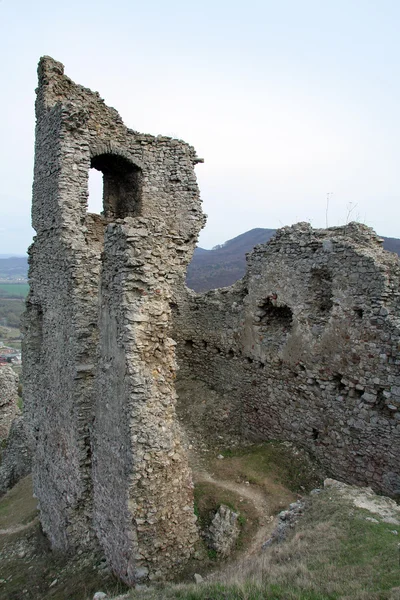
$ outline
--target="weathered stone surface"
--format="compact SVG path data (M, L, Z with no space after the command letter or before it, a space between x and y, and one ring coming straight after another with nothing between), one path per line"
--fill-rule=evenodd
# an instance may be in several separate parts
M240 533L240 529L238 523L238 514L225 505L221 505L217 511L207 532L206 537L209 547L217 552L222 557L226 557L230 555L233 549L235 543Z
M286 439L307 447L333 476L389 494L398 494L400 487L400 263L397 255L384 251L380 240L370 228L356 223L325 230L315 230L305 223L281 229L269 243L256 247L248 257L248 269L245 277L233 286L199 295L184 288L175 300L175 337L178 342L181 388L185 390L185 381L191 381L192 393L186 394L181 414L190 416L191 406L196 404L196 379L204 396L204 384L213 390L216 409L204 411L200 416L202 429L240 434L247 439Z
M175 344L170 335L172 289L183 279L204 220L193 166L199 161L193 148L180 140L141 134L126 128L117 112L103 103L98 94L76 84L64 75L63 65L46 56L40 60L36 109L37 123L32 218L37 235L30 251L30 290L24 322L23 364L25 401L35 442L33 477L35 493L39 501L41 523L54 548L70 550L100 543L113 570L128 584L168 576L180 568L191 553L197 535L193 505L192 481L175 416ZM102 215L87 214L88 175L90 167L102 171L104 186Z
M12 422L18 411L18 377L12 368L12 367L4 365L5 366L0 366L0 444L4 443L8 436Z
M22 416L16 416L12 423L8 438L1 456L0 473L0 495L3 494L20 480L31 472L32 454L31 443L26 426L26 419Z

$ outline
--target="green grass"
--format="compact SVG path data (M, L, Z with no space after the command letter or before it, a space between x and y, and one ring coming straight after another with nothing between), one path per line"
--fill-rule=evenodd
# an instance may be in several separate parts
M320 485L321 481L317 468L303 451L296 449L290 445L277 441L270 441L243 448L222 450L221 453L227 460L214 463L213 468L226 470L228 464L241 462L240 467L243 477L252 484L263 486L266 478L284 486L293 493L304 493Z
M306 512L285 542L273 546L267 551L228 566L215 577L213 582L199 585L171 585L143 594L131 591L131 599L145 598L151 600L179 598L183 600L398 600L400 596L399 536L392 533L400 527L383 522L377 517L378 523L367 521L368 512L354 507L350 502L340 497L336 490L328 488L320 494L308 498Z
M37 518L36 501L33 497L31 478L28 476L22 480L0 499L0 535L0 600L79 600L92 599L95 592L101 590L109 593L108 598L124 592L127 588L112 575L101 567L101 556L91 553L63 555L50 550L48 541L41 531ZM21 531L21 526L26 526ZM56 584L50 585L56 580Z
M28 295L29 289L29 285L25 283L0 283L0 296L14 298L24 298Z

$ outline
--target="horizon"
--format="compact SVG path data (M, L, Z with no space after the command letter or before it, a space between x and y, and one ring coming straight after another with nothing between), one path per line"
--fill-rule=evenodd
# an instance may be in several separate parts
M400 191L398 170L400 122L398 116L400 84L394 75L400 68L400 43L396 27L400 17L400 5L392 0L384 0L376 5L358 0L322 6L317 0L271 2L252 0L246 5L222 0L216 4L206 0L201 7L174 0L167 5L159 0L135 6L125 0L116 0L111 11L104 0L82 4L72 0L67 7L42 0L39 7L24 0L20 3L0 2L0 22L3 26L0 47L8 58L0 66L0 73L7 90L0 99L3 116L0 133L3 142L0 153L3 172L1 193L0 252L19 254L31 243L30 215L34 141L34 108L37 65L40 55L50 55L65 65L65 74L77 83L99 92L108 106L115 106L127 127L140 131L180 138L193 145L206 162L195 169L208 222L199 239L199 247L210 248L262 224L274 229L307 220L315 227L334 226L359 219L386 237L400 237ZM94 169L90 171L90 201L100 213L101 183Z
M276 231L281 228L256 227L240 233L233 237L220 242L216 244L210 248L206 248L197 244L194 250L201 249L207 251L215 250L224 245L232 241L241 236L252 232L253 231L257 230ZM0 259L17 258L28 258L28 254L21 252L19 253L8 253L0 254ZM383 236L378 232L374 232L380 237L391 240L400 240L400 239L392 236ZM326 229L330 229L337 226L333 226ZM314 228L317 229L324 229L326 228ZM296 223L289 225L296 225Z

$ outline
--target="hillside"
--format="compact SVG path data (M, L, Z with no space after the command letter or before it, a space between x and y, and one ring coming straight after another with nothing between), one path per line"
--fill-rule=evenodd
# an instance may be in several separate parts
M255 228L232 239L219 246L217 246L211 250L206 250L202 248L196 248L193 259L188 269L187 278L187 286L198 292L206 291L215 288L229 286L243 276L246 266L246 261L245 257L246 253L250 252L255 245L267 242L275 233L275 229L269 229Z
M276 230L271 229L255 228L228 241L221 245L209 250L201 248L196 249L191 263L188 268L186 284L196 292L203 292L221 287L229 286L244 276L246 268L246 261L245 254L251 251L257 244L266 243L274 234ZM386 250L397 253L400 257L400 239L394 238L384 238L383 246Z
M27 281L28 262L26 256L19 257L14 257L0 258L0 281L8 281L12 282L19 281Z

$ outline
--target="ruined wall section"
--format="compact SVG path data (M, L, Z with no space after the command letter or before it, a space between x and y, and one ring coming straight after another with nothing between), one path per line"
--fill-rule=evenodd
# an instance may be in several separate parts
M37 235L30 251L30 293L25 318L24 367L24 389L35 441L34 486L39 502L42 525L54 547L65 550L94 544L95 532L114 571L129 583L179 566L190 553L195 535L190 477L184 457L179 448L179 433L174 423L173 343L167 342L170 288L183 278L204 220L193 166L199 161L192 147L179 140L140 134L126 128L116 110L106 106L98 94L76 84L63 74L63 66L47 56L39 64L33 220ZM177 455L180 467L172 483L168 473L176 473L165 457L158 466L150 488L143 496L143 506L135 504L129 486L152 468L136 456L136 434L143 425L145 412L136 405L149 404L162 421L168 412L166 429L148 424L153 433L142 436L137 456L142 458L147 443L151 454L155 440L154 427L160 436L157 447ZM157 323L140 335L141 344L152 348L160 322L161 348L170 347L166 368L164 354L156 348L147 354L133 348L139 336L129 337L139 305L127 303L132 282L153 276L160 283L147 295L145 313L150 318L163 306ZM103 172L103 214L87 214L88 174L91 167ZM169 376L163 395L151 384L137 390L136 374L144 372L147 378L158 377L158 367ZM168 488L174 503L169 519L162 515ZM174 550L158 562L154 556L158 543ZM122 491L117 504L121 512L113 507L116 489ZM163 519L163 538L159 542L160 528L158 518ZM115 481L116 474L124 475L125 481ZM133 242L125 227L134 232Z
M193 514L193 488L175 412L175 343L170 336L170 304L174 282L182 277L186 262L183 239L165 231L165 224L161 219L129 218L122 224L108 225L105 247L106 260L103 268L100 324L102 353L97 381L97 395L94 455L95 507L96 530L113 564L118 565L118 573L128 583L143 580L169 577L178 570L189 556L197 535Z
M203 295L186 292L176 315L176 328L182 377L198 377L222 396L228 386L231 397L231 409L220 423L221 428L238 427L244 436L256 439L288 439L309 448L331 474L353 483L368 485L390 494L400 493L400 461L398 451L400 439L400 379L399 364L400 320L399 261L396 255L383 251L378 237L367 227L357 224L325 230L313 230L305 223L289 228L283 228L267 245L257 246L248 259L248 270L244 279L231 288L216 290Z

